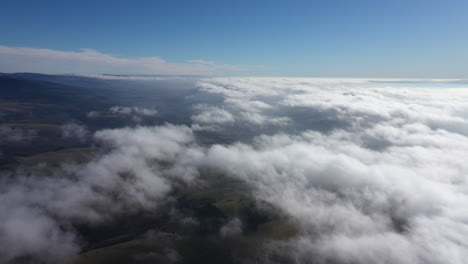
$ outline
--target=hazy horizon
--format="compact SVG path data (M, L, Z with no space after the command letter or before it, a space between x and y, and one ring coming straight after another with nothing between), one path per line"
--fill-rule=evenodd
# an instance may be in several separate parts
M388 2L363 0L351 1L235 1L218 1L208 0L195 3L191 1L142 1L137 4L120 1L105 2L81 1L70 6L63 2L8 1L1 6L4 11L0 17L0 30L4 33L0 38L0 72L22 72L96 74L100 73L123 74L171 74L233 76L248 76L400 78L468 78L468 55L464 48L468 45L468 35L463 33L468 26L468 2L461 0L452 0L445 2L434 0L400 0Z

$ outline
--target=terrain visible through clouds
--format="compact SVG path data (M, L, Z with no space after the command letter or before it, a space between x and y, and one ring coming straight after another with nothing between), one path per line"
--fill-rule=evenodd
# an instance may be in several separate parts
M468 36L468 0L332 0L235 0L46 1L17 0L0 3L0 264L464 264L468 262Z
M284 263L464 263L468 257L468 181L468 163L468 82L461 80L286 78L95 75L51 75L19 73L0 75L0 263Z

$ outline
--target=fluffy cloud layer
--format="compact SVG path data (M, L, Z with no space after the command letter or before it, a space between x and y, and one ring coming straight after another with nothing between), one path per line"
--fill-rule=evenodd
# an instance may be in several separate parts
M256 78L212 78L199 81L198 86L202 91L222 96L224 103L224 109L239 117L239 121L248 122L252 124L276 123L284 125L289 122L292 127L301 129L326 130L348 126L358 126L372 125L377 122L390 121L394 123L403 122L422 122L433 128L442 128L455 132L466 134L468 128L466 119L468 111L467 96L465 89L453 88L441 88L444 83L425 84L430 88L418 87L406 87L402 84L385 82L371 82L359 79L332 79ZM241 117L257 117L246 119Z
M286 79L204 79L198 84L205 91L222 95L225 103L230 110L259 114L271 119L286 115L294 128L307 128L292 134L279 130L277 135L256 137L253 144L240 143L228 146L213 146L207 152L205 162L249 183L255 188L257 197L275 205L294 219L300 228L299 235L290 241L270 244L271 254L289 258L291 262L311 263L462 263L468 258L468 212L465 205L468 201L468 166L464 158L468 155L468 89L440 87L405 87L405 85L372 83L360 80ZM331 124L323 128L325 122ZM250 107L254 104L263 107Z
M233 65L223 65L196 60L185 63L176 63L168 62L158 57L150 57L126 58L103 53L90 49L83 49L79 51L62 51L47 49L41 49L25 47L16 47L0 46L0 72L30 72L60 74L74 73L83 74L100 74L104 73L121 74L143 74L182 75L209 75L242 70L240 67Z
M314 132L306 132L298 136L282 135L258 137L254 146L242 144L227 146L214 146L208 151L207 160L210 166L221 167L232 176L241 178L256 188L258 198L274 204L296 220L301 230L299 237L288 245L290 249L278 253L287 255L292 252L294 258L299 258L301 263L307 263L310 258L320 264L332 260L342 263L452 263L463 263L468 255L465 238L468 234L466 202L468 202L466 177L468 169L463 157L468 154L468 145L465 137L445 131L431 129L424 125L411 124L394 131L394 127L378 126L358 133L339 131L326 135ZM387 148L376 150L367 147L367 140L381 141Z
M64 170L69 177L46 178L20 177L2 182L0 210L5 213L0 216L0 241L8 247L0 249L0 256L7 260L22 254L35 254L57 259L63 257L49 252L41 243L46 236L52 245L62 245L64 256L78 251L77 239L73 232L64 231L56 219L72 221L100 221L116 213L137 208L155 208L176 184L191 182L198 174L198 169L208 167L245 182L251 186L257 199L267 202L285 214L298 228L297 235L287 240L271 241L265 249L265 262L322 263L464 263L468 257L468 209L468 166L464 158L468 156L468 89L461 84L445 83L384 83L361 80L226 78L202 79L197 86L204 92L221 96L222 103L197 105L192 118L192 128L185 126L140 127L98 131L94 138L110 151L84 165L65 166ZM201 149L195 142L192 129L213 126L221 134L225 128L252 128L254 138L239 138L240 142L228 145L212 145ZM234 236L242 232L242 223L235 218L218 231L225 237ZM254 122L244 116L256 116L265 122ZM268 123L269 133L262 135ZM22 232L24 225L32 232Z
M104 221L117 214L131 212L136 210L153 209L163 202L167 194L175 184L189 183L198 174L194 166L190 165L199 153L196 147L189 147L193 140L192 132L188 127L167 126L150 128L142 127L134 129L128 128L98 131L94 138L110 151L97 157L83 165L64 164L63 168L53 176L45 177L34 175L22 175L18 173L12 177L2 174L0 188L0 209L2 213L0 217L0 262L7 263L19 257L29 256L37 263L59 263L80 251L80 241L68 223L81 223L90 224ZM159 167L159 162L164 162L164 167Z

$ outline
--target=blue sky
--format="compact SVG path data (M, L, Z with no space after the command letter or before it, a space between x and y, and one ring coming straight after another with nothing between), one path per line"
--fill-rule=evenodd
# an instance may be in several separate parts
M468 78L468 0L385 0L261 1L71 1L12 1L2 1L0 12L0 45L9 49L0 54L0 71L35 70L28 64L28 55L23 54L17 61L12 53L11 48L24 47L70 52L78 52L82 49L91 49L100 54L111 55L120 58L135 58L158 57L168 64L186 69L175 73L191 72L189 60L201 60L216 63L203 65L223 65L225 67L200 69L197 73L207 73L214 70L218 74L264 76L358 77L431 78ZM142 73L160 73L158 66ZM126 73L123 66L116 70L120 73ZM104 70L96 66L96 71ZM68 63L74 64L71 58ZM47 71L54 72L52 67Z

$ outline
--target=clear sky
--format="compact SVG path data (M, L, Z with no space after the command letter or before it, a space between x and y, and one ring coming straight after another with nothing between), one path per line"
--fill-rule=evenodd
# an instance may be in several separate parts
M468 78L468 0L389 0L253 1L194 0L150 1L45 1L3 0L0 7L0 72L36 70L32 65L40 59L51 67L44 71L59 73L61 68L78 73L84 68L105 73L125 73L125 67L130 67L128 73L156 74L205 73L216 72L216 74L264 76L359 77L432 78ZM83 57L98 56L98 61L107 60L94 68L88 65L75 69L65 63L74 64L74 60L84 61ZM113 61L121 66L102 72L104 67ZM47 57L55 60L48 64ZM32 49L17 49L25 46ZM46 56L39 52L48 52Z

